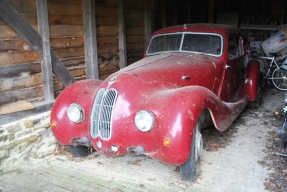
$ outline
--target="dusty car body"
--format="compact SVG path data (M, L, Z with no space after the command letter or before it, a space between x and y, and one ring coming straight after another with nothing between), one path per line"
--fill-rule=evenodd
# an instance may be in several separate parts
M58 142L63 145L76 146L91 146L98 151L109 156L115 156L129 154L144 154L165 163L180 167L182 179L192 179L196 177L202 144L201 128L213 123L220 132L227 129L248 103L255 109L258 105L260 89L259 83L260 73L259 63L248 59L249 48L247 39L239 30L225 25L205 24L193 24L172 27L156 31L152 37L143 59L113 74L104 81L94 80L79 81L69 86L59 95L53 106L51 114L51 124L52 130Z

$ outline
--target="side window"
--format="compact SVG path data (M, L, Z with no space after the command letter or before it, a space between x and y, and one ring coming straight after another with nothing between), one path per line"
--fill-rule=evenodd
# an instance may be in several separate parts
M239 57L243 55L243 42L242 38L236 37L230 37L228 40L228 57L229 59L233 59Z

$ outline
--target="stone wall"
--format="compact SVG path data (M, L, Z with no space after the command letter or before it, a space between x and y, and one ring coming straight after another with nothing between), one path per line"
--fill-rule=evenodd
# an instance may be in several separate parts
M57 145L54 137L49 126L50 112L46 112L38 115L29 117L21 120L0 126L0 173L4 171L9 171L19 169L23 169L29 165L30 160L42 158L50 154L55 150Z

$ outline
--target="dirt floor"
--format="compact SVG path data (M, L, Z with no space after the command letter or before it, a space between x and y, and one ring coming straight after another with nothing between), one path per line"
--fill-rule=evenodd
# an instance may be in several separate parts
M177 167L166 165L148 157L142 156L128 156L113 158L107 158L95 152L87 158L73 159L69 154L62 152L65 150L56 151L55 154L40 160L36 160L29 164L29 168L11 172L0 173L0 191L57 191L61 192L74 191L189 191L209 191L218 192L231 191L236 192L287 191L286 180L287 169L286 164L287 159L279 157L277 153L282 152L278 146L278 140L275 127L280 126L280 121L274 117L273 112L283 106L285 93L273 89L269 89L264 92L262 100L262 104L258 110L252 110L246 109L242 114L227 131L220 133L211 127L203 130L204 146L204 151L201 163L201 174L195 182L184 182L180 180L179 171Z

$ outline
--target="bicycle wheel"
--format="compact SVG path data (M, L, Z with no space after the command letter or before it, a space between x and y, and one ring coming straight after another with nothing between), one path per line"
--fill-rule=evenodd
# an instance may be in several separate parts
M272 79L271 77L273 85L279 90L286 91L287 89L287 71L280 69L278 69L278 68L274 70L272 74Z

